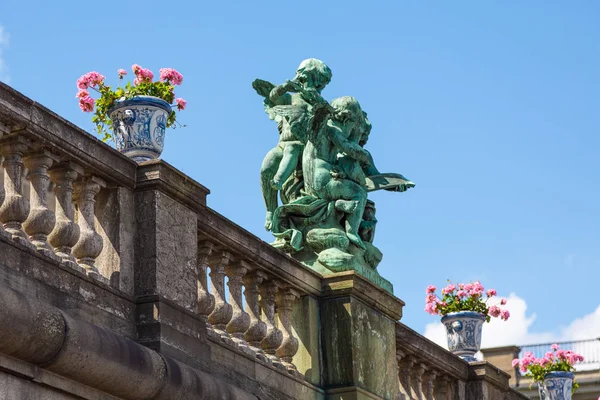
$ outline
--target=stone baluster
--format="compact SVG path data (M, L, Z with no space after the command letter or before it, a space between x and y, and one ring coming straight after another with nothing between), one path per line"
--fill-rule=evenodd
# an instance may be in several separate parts
M423 377L426 367L426 365L422 363L418 362L413 366L412 371L411 381L412 395L415 400L423 400L423 390L422 392Z
M50 178L48 170L57 158L46 150L42 150L28 155L24 159L25 165L28 169L28 173L27 177L30 182L30 210L28 218L24 221L23 228L29 237L32 244L37 248L40 253L52 258L58 259L48 241L48 236L52 231L55 225L56 220L54 211L48 208L47 199Z
M22 136L11 136L3 139L0 145L0 152L4 158L3 165L4 171L5 198L0 209L0 222L2 222L6 231L11 235L14 240L28 247L35 248L28 240L26 235L22 228L22 224L27 218L29 214L29 203L28 199L24 197L22 192L23 154L28 148L27 142Z
M298 339L293 335L292 322L292 314L294 302L299 296L299 292L289 286L279 291L277 298L277 313L283 336L282 344L277 349L276 354L281 360L284 366L291 374L299 374L296 367L292 362L293 357L296 353L298 351L299 345Z
M74 199L77 205L77 220L80 230L80 236L72 251L77 260L78 264L85 269L88 275L98 280L108 283L108 280L101 275L95 264L95 260L101 252L103 247L103 238L96 232L95 225L95 199L100 190L106 185L103 180L95 176L87 176L81 181L75 183L75 188Z
M233 346L234 344L226 330L226 326L232 317L233 311L232 306L226 302L225 293L225 268L233 260L233 255L223 250L213 258L210 262L211 294L213 295L215 302L214 308L208 318L209 323L211 323L215 334L224 342Z
M246 310L250 317L250 325L244 334L244 338L248 343L251 349L255 354L257 358L265 362L268 360L262 349L260 348L260 344L267 334L267 325L261 320L261 316L259 300L259 285L267 278L266 274L258 270L254 270L244 276L243 281L245 289L244 293L246 300Z
M425 400L434 400L434 384L437 374L436 370L428 368L427 373L423 377L423 391Z
M261 308L266 320L267 332L260 344L261 347L273 365L284 370L285 368L276 354L276 351L282 342L283 338L283 334L277 327L275 323L275 305L276 295L279 289L279 285L277 281L270 279L259 285L261 298L260 303Z
M85 270L76 263L76 259L71 252L73 247L78 241L80 234L80 229L75 220L75 209L73 201L73 194L74 190L73 183L78 176L83 174L83 169L79 166L71 162L66 162L57 165L49 170L50 177L55 184L56 208L55 207L56 223L54 228L48 237L49 242L54 248L56 255L62 260L63 264L75 269L85 272Z
M250 315L244 311L243 304L243 295L242 290L243 278L251 267L247 262L241 260L236 263L228 265L225 269L226 274L228 278L229 296L229 302L232 307L232 316L226 327L227 332L229 333L239 349L248 354L253 355L255 354L249 347L243 336L250 324Z
M446 375L442 375L436 380L434 400L448 400L448 397L451 392L449 389L451 381L450 377Z
M197 310L200 316L207 318L213 312L215 305L215 300L208 290L207 273L207 263L214 249L214 245L210 242L204 241L198 244L197 264L198 284L198 305ZM207 329L212 329L212 325L207 322Z
M403 352L401 350L397 350L398 367L398 371L400 387L400 395L402 400L413 400L412 394L411 383L411 371L413 366L415 362L415 359L407 355Z

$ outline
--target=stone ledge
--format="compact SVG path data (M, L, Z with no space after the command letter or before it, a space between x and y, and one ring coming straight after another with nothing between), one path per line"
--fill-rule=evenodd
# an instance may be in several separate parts
M365 303L383 313L394 321L400 320L402 316L402 309L405 303L385 290L377 286L365 278L354 271L348 271L324 276L322 279L322 293L321 298L325 299L346 296L352 296L361 300Z
M435 366L443 372L448 374L460 380L467 380L469 373L469 363L461 359L403 324L399 322L396 325L396 347L398 349L417 356L430 364Z
M504 393L507 392L511 392L512 397L516 397L524 399L528 399L528 397L523 394L516 391L509 386L509 381L510 375L491 364L486 361L470 362L469 375L468 383L472 385L474 383L478 381L486 383L493 387L497 390Z
M4 133L11 133L22 132L36 139L42 146L47 148L54 153L64 154L68 159L76 161L93 173L112 183L116 183L132 189L135 185L135 180L137 164L108 145L48 109L5 84L0 81L0 119Z
M136 189L141 190L146 190L155 189L161 191L166 194L195 211L199 211L199 205L206 206L206 195L210 194L210 190L164 161L160 160L149 160L138 165L136 181Z

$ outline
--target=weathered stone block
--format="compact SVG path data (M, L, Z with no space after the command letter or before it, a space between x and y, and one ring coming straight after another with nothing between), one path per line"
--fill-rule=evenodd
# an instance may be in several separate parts
M396 319L400 317L403 302L353 273L345 273L337 277L332 277L330 281L325 280L325 297L322 301L321 310L321 324L323 332L324 385L333 398L368 398L397 399L399 394L397 371L395 327ZM347 390L333 393L332 388Z
M135 194L136 221L137 231L135 273L136 295L141 296L155 294L175 302L190 311L195 310L197 303L197 283L196 268L197 246L197 229L196 214L185 206L166 195L156 190L146 190Z

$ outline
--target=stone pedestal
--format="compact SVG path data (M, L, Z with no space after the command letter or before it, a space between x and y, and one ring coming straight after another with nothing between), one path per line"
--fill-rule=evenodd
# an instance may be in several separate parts
M505 347L490 348L481 350L483 354L485 361L497 367L504 372L510 375L510 378L509 382L511 386L518 386L520 375L517 367L512 367L512 360L519 357L520 348L516 346L503 346Z
M345 272L326 277L323 281L323 297L321 303L321 314L322 340L325 387L328 399L397 399L399 395L396 353L395 322L401 318L404 302L353 272Z

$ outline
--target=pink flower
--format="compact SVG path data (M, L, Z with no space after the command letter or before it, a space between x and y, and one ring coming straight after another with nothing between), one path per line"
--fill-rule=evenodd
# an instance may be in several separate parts
M456 295L459 299L467 296L467 292L463 290L458 290L460 291L457 291Z
M551 347L553 351L555 351L559 349L559 345L555 343L556 344L552 344Z
M154 76L154 74L148 69L142 67L136 64L132 65L132 69L136 77L134 81L134 85L138 85L142 83L149 83L153 80Z
M183 110L186 108L187 102L187 101L182 98L176 98L175 101L177 105L178 110ZM435 292L435 288L434 286L434 290Z
M497 293L495 289L488 289L486 293L488 297L491 297L496 295Z
M502 305L506 305L507 301L505 298L502 298L500 304Z
M92 112L95 104L95 100L91 97L90 96L86 96L81 98L80 97L79 104L80 107L83 112Z
M436 291L436 287L432 285L429 285L426 290L426 293L434 293Z
M127 75L127 71L123 69L119 69L118 71L119 79L122 79L124 75Z
M427 303L425 307L425 311L428 313L432 315L435 315L437 312L436 308L436 304L434 303Z
M516 358L512 360L512 367L516 367L519 363L519 359L517 358Z
M448 284L445 288L442 289L442 294L448 294L453 293L456 288L456 286L452 284Z
M505 321L509 319L510 315L510 312L507 310L502 310L500 314L500 318Z
M77 81L77 87L80 89L86 89L90 87L94 87L100 84L102 84L105 78L104 76L95 71L91 71L81 76Z
M472 284L468 283L470 284L465 284L463 289L466 291L471 291L473 288L473 284Z
M89 91L85 89L81 89L77 92L76 96L77 98L81 98L88 97L89 95Z
M472 290L474 293L481 294L484 292L484 288L479 281L478 281L474 283L473 286Z
M458 287L460 290L464 289L464 287L465 285L461 283L460 284L459 282Z
M497 317L501 315L502 311L500 308L494 305L489 308L489 314L493 317Z
M183 80L183 76L177 70L170 68L164 68L160 69L160 80L164 82L165 81L174 85L179 85L181 84Z

